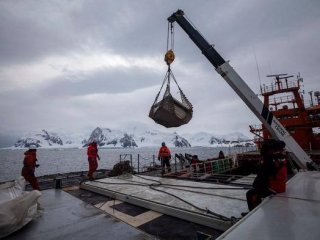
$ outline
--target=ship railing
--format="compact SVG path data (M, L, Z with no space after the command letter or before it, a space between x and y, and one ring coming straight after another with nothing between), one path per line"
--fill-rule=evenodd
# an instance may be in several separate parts
M291 79L291 81L284 82L286 81L281 81L279 85L277 83L273 83L269 85L267 85L263 84L261 87L261 94L268 93L270 92L282 90L295 88L299 88L299 84L297 80L293 81Z
M204 176L224 173L229 171L235 167L234 160L230 157L226 157L228 158L212 160L208 161L204 161L200 163L194 163L190 164L189 171L189 175L190 175L195 178L200 178Z
M131 166L133 165L133 161L132 154L120 154L120 163L124 161L129 161Z
M152 155L150 159L150 157L144 157L140 154L137 155L137 158L134 159L132 154L120 154L119 161L119 162L128 161L129 161L131 167L133 168L134 172L140 173L141 172L157 170L158 167L155 161L155 155Z
M269 99L269 105L277 105L287 103L296 103L296 102L295 98L291 95L287 95L289 96L274 97Z
M308 119L311 124L312 125L318 127L320 126L320 114L316 114L318 115L312 115L308 116Z
M120 162L125 161L129 161L130 165L133 169L134 172L140 174L138 173L154 172L154 174L161 174L162 170L161 162L157 159L155 155L144 156L140 154L137 154L135 158L132 154L121 154L119 160L120 158ZM185 167L184 165L185 163L179 159L178 159L175 155L171 161L171 170L175 172L179 171Z
M82 181L87 179L87 175L88 171L77 171L75 172L63 173L51 174L40 176L37 177L38 181L40 185L40 189L43 190L55 188L63 188L72 187L81 183ZM98 169L95 173L95 178L98 179L107 177L110 170L106 169ZM26 190L32 190L31 186L27 181L26 186Z
M162 175L162 170L165 170L166 175L168 173L168 169L162 169L161 163L158 159L156 155L145 155L139 154L135 155L131 154L121 154L119 158L120 162L124 161L128 161L134 172L138 174L143 173L149 173L153 175ZM182 158L178 158L176 154L172 155L172 159L170 160L171 170L171 174L178 174L182 172L187 172L192 175L204 175L199 171L192 171L193 168L190 163L186 159ZM223 160L206 160L206 165L200 164L195 168L197 169L201 168L205 174L216 173L220 172L225 170L225 166L230 166L225 162L220 162ZM245 152L256 151L256 145L252 145L250 146L234 147L233 150L228 153L226 159L232 160L233 162L232 166L235 167L234 157L236 154ZM220 164L217 167L216 164Z

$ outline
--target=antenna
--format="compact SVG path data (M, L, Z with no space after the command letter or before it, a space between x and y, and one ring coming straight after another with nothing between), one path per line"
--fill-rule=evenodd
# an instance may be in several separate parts
M316 98L319 106L320 102L320 92L319 91L315 91L314 94L314 95Z
M289 76L279 77L279 79L287 79L295 76L291 75Z
M287 79L288 77L292 77L290 76L285 76L289 74L274 74L272 75L267 75L267 77L275 77L275 84L276 84L278 88L279 89L277 90L282 89L282 81L279 79L286 79L286 85L288 88ZM285 77L280 77L283 76Z
M272 75L268 75L265 77L274 77L279 78L281 76L285 76L289 74L274 74Z
M260 89L261 87L261 81L259 67L256 55L255 49L253 46L254 55L256 63L257 70L259 82L260 84Z
M309 91L308 93L310 94L311 104L311 106L314 106L313 101L312 95L313 91Z

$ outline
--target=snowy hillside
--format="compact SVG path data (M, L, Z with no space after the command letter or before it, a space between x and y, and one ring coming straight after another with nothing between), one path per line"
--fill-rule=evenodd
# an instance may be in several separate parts
M131 125L125 126L123 130L98 127L93 130L90 134L71 134L51 132L46 130L42 130L27 134L16 142L13 148L26 148L32 145L43 148L81 148L86 147L90 142L95 141L97 142L100 148L109 148L148 147L160 146L163 141L170 147L181 147L202 146L206 147L210 146L214 147L219 146L244 146L253 145L252 140L240 133L234 133L227 135L216 135L204 132L201 132L193 134L179 134L176 132L163 132L156 130L152 130L142 124Z
M83 145L83 142L85 138L85 136L80 134L80 135L62 133L50 132L46 130L42 130L40 131L36 131L28 133L23 137L17 140L13 147L18 148L27 148L31 145L35 145L36 147L49 148L78 148L78 147Z
M227 146L232 145L230 146L240 145L244 146L253 144L251 140L246 136L241 133L234 133L226 135L216 135L204 132L198 132L200 133L190 134L185 134L184 136L189 142L192 146Z

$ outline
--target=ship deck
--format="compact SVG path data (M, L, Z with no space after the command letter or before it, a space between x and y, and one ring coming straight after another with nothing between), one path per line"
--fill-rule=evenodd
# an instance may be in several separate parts
M309 172L301 172L297 174L288 182L286 192L267 199L255 209L218 238L226 240L241 239L261 240L266 239L280 240L285 239L301 239L316 240L320 239L320 230L319 226L320 212L320 172L311 171Z
M224 232L222 231L164 214L142 207L137 206L106 196L82 189L80 189L79 184L80 179L77 175L76 179L64 178L62 182L63 189L53 189L54 183L51 181L41 181L41 188L46 190L41 191L42 195L39 200L41 206L44 210L40 218L35 219L19 230L4 238L5 240L42 239L56 240L65 239L87 239L91 238L98 239L190 239L204 238L209 236L215 239Z
M105 214L100 210L85 202L73 196L62 190L54 189L43 190L39 201L42 208L44 209L42 215L28 224L18 231L3 239L10 240L31 240L41 240L45 239L49 240L62 239L75 239L79 240L96 239L153 239L153 237L142 231L112 217Z
M320 172L310 171L299 173L289 180L286 192L264 200L259 206L233 225L225 232L205 223L206 217L200 219L197 213L189 215L188 211L182 211L177 215L164 212L153 210L148 206L139 206L139 201L128 202L126 198L116 199L116 193L112 196L105 195L79 188L79 185L68 186L62 189L48 189L43 191L39 201L44 210L40 218L34 220L18 231L5 238L10 240L23 239L86 239L90 238L101 239L209 239L259 239L280 239L308 239L315 240L320 238L320 230L318 223L320 216ZM228 198L221 201L219 207L232 202L235 208L217 209L214 202L216 197L208 195L212 205L208 205L213 211L223 211L219 213L225 215L230 211L229 215L235 215L242 211L244 206L243 198L237 194L244 195L244 190L232 195L227 191L219 189ZM171 185L186 184L180 180L155 178L149 176L148 178ZM83 186L91 185L91 187L105 185L105 179L97 179L101 183L87 182L82 183ZM153 201L153 189L142 190L148 198L146 202ZM190 185L194 184L203 186L207 183L189 181ZM185 217L190 215L191 219L180 219ZM130 191L138 191L131 186ZM235 206L240 204L241 210ZM181 190L174 190L174 194ZM184 217L178 215L186 214ZM234 203L234 199L239 202ZM137 181L134 177L132 180Z

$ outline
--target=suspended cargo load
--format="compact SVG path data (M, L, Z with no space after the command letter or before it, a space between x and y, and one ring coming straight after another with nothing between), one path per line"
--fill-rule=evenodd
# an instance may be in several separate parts
M154 103L151 108L149 113L149 117L153 119L157 123L168 128L173 127L178 127L182 125L186 124L191 120L193 113L193 109L192 105L182 91L179 86L171 71L170 67L169 67L162 85L160 90L155 99ZM171 95L170 90L170 76L174 80L179 90L179 94L181 98L181 101L178 100ZM165 82L167 83L166 89L162 100L158 101L159 96Z
M186 124L191 120L193 113L193 106L189 101L180 88L171 70L170 66L173 62L175 58L175 55L173 51L174 45L174 31L173 24L168 23L167 44L167 51L164 60L168 66L168 69L161 87L151 108L149 113L149 117L153 119L157 123L168 128L173 127L178 127L182 125ZM172 78L176 84L179 90L178 93L180 96L181 101L171 95L170 88L170 78ZM167 81L167 85L162 100L158 101L159 96L163 87Z

